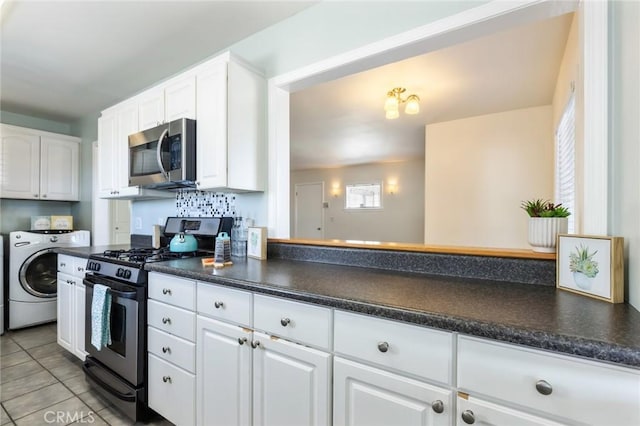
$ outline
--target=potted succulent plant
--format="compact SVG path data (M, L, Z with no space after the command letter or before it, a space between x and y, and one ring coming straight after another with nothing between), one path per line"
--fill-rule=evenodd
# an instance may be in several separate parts
M529 214L529 223L528 227L529 231L528 237L528 241L534 251L539 252L554 253L556 250L556 238L558 234L567 233L568 229L568 217L571 213L561 204L554 204L548 200L540 199L535 199L522 202L521 207Z

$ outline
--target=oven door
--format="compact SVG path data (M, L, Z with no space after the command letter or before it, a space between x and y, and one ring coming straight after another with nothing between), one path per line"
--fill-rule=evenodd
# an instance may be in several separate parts
M146 325L146 292L145 287L137 287L129 285L104 277L93 275L87 275L84 281L86 287L85 306L85 349L88 354L125 380L135 386L141 385L144 381L146 341L144 329ZM98 350L91 343L92 326L91 307L93 296L93 289L95 284L101 284L109 287L111 295L111 305L110 328L112 343Z

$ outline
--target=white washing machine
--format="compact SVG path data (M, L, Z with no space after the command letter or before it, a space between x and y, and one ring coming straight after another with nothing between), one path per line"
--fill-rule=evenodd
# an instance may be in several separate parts
M38 324L55 321L57 317L57 256L53 249L61 247L78 247L90 245L90 231L16 231L9 234L9 269L8 273L9 287L8 303L9 319L8 329L16 329Z

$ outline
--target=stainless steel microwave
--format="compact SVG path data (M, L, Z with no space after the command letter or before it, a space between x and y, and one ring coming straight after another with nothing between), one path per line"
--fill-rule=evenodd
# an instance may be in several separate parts
M176 120L128 136L129 150L129 185L150 188L157 188L170 189L195 186L196 174L196 124L195 120L183 118Z

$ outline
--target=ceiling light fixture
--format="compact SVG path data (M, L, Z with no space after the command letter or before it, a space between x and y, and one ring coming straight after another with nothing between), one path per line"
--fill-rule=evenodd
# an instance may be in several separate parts
M399 117L399 108L400 104L406 103L405 109L405 113L411 115L418 114L420 109L419 102L419 98L417 95L413 94L404 99L400 96L407 90L404 88L397 87L388 92L384 107L386 119L395 119Z

